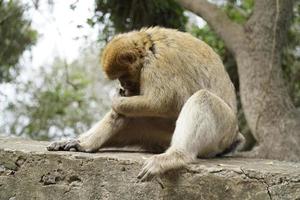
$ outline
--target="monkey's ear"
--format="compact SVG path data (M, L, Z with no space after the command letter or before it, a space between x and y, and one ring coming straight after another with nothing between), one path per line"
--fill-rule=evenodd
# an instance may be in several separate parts
M119 65L130 65L136 61L137 57L136 53L133 51L127 51L120 53L117 57L117 61Z

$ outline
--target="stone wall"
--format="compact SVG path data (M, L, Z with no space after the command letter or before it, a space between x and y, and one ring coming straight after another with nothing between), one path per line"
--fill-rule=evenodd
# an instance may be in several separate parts
M300 200L300 163L294 163L265 160L234 158L222 158L206 160L201 160L185 169L168 173L162 177L145 183L137 182L136 177L143 163L143 159L151 154L116 152L104 152L91 154L75 152L48 152L45 148L48 142L41 142L12 138L0 138L0 200L30 200L34 199L41 200L51 199L56 200L66 200L70 199L83 200L106 199L127 200L136 199L140 200L161 199L172 199L187 200L191 199L204 200L228 199L233 200L238 199L244 200L249 199L258 200L263 199L282 200L287 199Z

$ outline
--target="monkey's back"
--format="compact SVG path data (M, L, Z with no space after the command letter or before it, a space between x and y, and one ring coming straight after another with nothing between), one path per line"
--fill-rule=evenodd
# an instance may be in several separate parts
M153 50L155 66L159 67L163 71L165 72L166 78L170 80L168 88L181 91L176 93L177 94L176 99L179 101L177 106L181 107L190 96L200 89L206 89L220 97L236 112L236 99L234 87L228 75L220 58L209 45L187 33L180 32L176 30L156 27L145 29L140 30L147 33L153 43Z

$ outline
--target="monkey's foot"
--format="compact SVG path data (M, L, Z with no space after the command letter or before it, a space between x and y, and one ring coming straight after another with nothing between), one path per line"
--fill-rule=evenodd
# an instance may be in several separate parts
M84 148L82 148L82 147L77 139L70 139L72 140L67 140L63 141L55 142L52 143L46 147L48 151L78 151L85 152Z
M176 151L169 152L167 151L168 152L159 155L155 155L146 160L146 161L142 169L137 178L141 180L140 181L144 182L145 181L150 181L156 176L162 174L168 170L177 169L185 166L187 163L193 161L189 157L184 154L184 153Z

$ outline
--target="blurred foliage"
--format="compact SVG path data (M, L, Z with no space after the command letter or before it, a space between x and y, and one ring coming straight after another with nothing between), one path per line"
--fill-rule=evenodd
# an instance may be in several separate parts
M30 20L26 19L24 15L25 8L18 0L14 0L6 1L0 0L0 45L1 49L0 54L0 82L6 82L10 81L17 75L18 69L17 63L18 63L20 57L25 50L35 43L37 36L37 32L31 28Z
M288 34L287 46L288 47L284 49L283 60L283 66L282 64L285 79L290 91L290 94L293 100L293 101L297 107L300 107L300 1L297 1L295 8L294 6L294 11L293 13L294 15L291 27Z
M252 9L254 5L254 0L228 0L224 5L222 8L224 8L223 9L229 17L232 20L240 24L243 24L248 19L252 12Z
M92 19L88 19L88 23L93 26L96 22L98 23L105 24L101 35L106 39L116 33L124 32L144 27L155 26L160 26L179 29L180 30L185 30L185 25L187 21L187 18L184 14L184 9L178 5L175 1L171 0L121 0L123 1L115 0L96 0L95 2L96 4L95 15Z
M77 60L68 65L64 60L58 59L50 66L39 70L37 74L33 75L32 79L25 83L17 84L17 93L22 94L16 102L10 102L7 107L7 112L14 116L13 121L5 122L8 124L2 124L2 131L21 136L28 136L33 139L46 140L53 138L74 136L87 130L96 121L100 119L102 114L108 109L107 101L107 93L104 89L106 83L101 79L100 70L95 68L98 61L97 54L90 54L82 56ZM97 82L102 84L97 88L92 88L97 86Z

